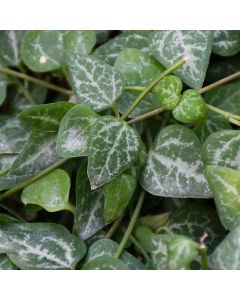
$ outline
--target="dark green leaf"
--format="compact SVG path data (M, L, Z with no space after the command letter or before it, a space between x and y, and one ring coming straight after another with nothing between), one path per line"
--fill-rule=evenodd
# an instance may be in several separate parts
M216 30L214 31L213 42L213 46L212 51L216 54L223 56L231 56L237 54L240 50L240 32L236 30Z

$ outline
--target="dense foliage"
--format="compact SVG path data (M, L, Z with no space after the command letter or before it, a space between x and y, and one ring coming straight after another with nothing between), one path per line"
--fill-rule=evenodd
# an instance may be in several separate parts
M0 269L109 269L113 270L172 269L240 269L240 100L239 62L240 48L240 31L75 31L0 31Z

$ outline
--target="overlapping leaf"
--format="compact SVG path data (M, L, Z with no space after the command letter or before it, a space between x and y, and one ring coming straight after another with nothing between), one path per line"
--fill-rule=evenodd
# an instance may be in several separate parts
M16 270L17 268L11 261L6 254L0 254L0 270Z
M223 56L231 56L237 54L240 50L240 32L236 30L216 30L214 31L213 40L213 46L212 51L216 54Z

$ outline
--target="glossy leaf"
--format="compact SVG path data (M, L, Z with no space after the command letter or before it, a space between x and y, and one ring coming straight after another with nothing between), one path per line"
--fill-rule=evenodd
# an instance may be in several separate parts
M0 31L0 57L4 64L8 66L18 66L20 62L21 57L20 56L20 49L22 40L24 33L24 31L16 30L7 30L3 31Z
M80 168L77 175L76 180L76 224L78 235L84 240L88 239L95 234L105 226L104 218L103 214L104 210L104 200L103 191L99 190L91 191L89 180L87 176L87 165L84 163Z
M21 269L33 269L37 270L56 269L74 269L76 265L83 257L86 251L86 246L79 238L69 233L66 228L60 225L52 223L23 223L21 224L10 224L0 225L0 227L4 232L8 238L9 246L6 252L13 263Z
M29 204L33 204L38 205L50 212L54 212L66 209L72 211L72 209L69 203L70 179L68 173L60 169L57 169L52 172L36 181L24 189L21 195L21 200L25 205Z
M206 168L206 174L217 208L219 217L224 227L231 230L239 223L240 219L240 173L232 169L218 166L214 166L208 165Z
M192 131L189 129L179 125L170 125L161 130L156 138L152 149L149 151L147 161L143 169L140 181L143 188L151 194L165 197L194 198L210 198L211 196L204 173L203 163L201 159L201 145L199 141Z
M193 90L188 90L183 93L183 94L180 100L180 103L176 106L172 112L175 119L181 122L186 123L190 123L198 121L205 118L207 115L208 110L204 100L200 94L197 91Z
M135 48L140 50L144 52L145 53L150 54L149 39L151 32L152 31L145 30L143 31L137 30L133 31L130 31L122 33L116 37L110 40L101 46L97 48L94 52L94 56L110 64L113 64L116 58L121 51L127 48Z
M119 53L113 66L122 74L124 81L126 85L134 86L136 85L145 86L149 84L159 76L165 69L160 63L140 50L132 48L128 48Z
M6 254L0 254L0 270L16 270L17 268L11 261Z
M62 64L63 58L63 34L61 31L41 30L39 31L35 30L33 31L27 31L24 36L21 52L22 58L24 62L32 71L39 72L45 72L54 70L60 68Z
M136 161L140 148L140 142L138 134L134 129L130 127L124 122L110 116L106 116L98 119L94 124L90 132L88 148L88 174L92 190L110 181L127 169Z
M88 136L92 127L98 116L93 110L82 104L80 104L75 106L68 111L63 118L58 132L57 143L56 149L58 154L62 157L68 157L87 156L87 148Z
M240 32L236 30L216 30L214 31L213 40L213 46L212 51L216 54L223 56L231 56L237 54L240 50Z
M109 256L102 256L94 259L85 264L83 267L84 270L128 270L127 266L119 259Z
M66 60L70 75L73 88L76 98L76 103L82 103L88 106L97 111L103 110L107 108L111 107L112 103L121 95L124 89L124 84L120 73L112 67L102 61L90 56L84 56L75 54L67 56Z
M104 186L104 196L105 200L104 207L104 217L105 221L107 224L112 222L116 219L121 216L124 210L127 206L134 192L137 183L135 178L130 175L126 174L121 174L110 182L105 185Z
M240 171L240 130L221 130L210 135L206 140L203 146L202 151L202 156L205 164L214 165L231 168Z
M185 31L177 30L161 30L159 31L155 31L152 37L151 42L152 49L153 55L158 61L166 67L169 67L184 57L187 58L187 62L179 69L174 73L177 75L189 86L192 88L197 89L201 88L205 77L209 61L212 45L212 31L196 30L183 30Z
M58 131L60 124L61 120L68 110L72 108L74 105L73 103L64 101L65 102L59 102L47 104L42 104L31 107L24 111L18 115L18 118L25 122L29 127L35 128L39 130L50 132L54 132Z

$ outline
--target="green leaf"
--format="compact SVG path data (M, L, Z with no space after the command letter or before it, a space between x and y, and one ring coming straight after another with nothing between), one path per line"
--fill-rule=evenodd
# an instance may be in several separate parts
M169 232L189 237L196 242L199 242L205 231L208 235L205 242L210 251L212 251L218 245L225 235L225 231L221 224L217 215L215 211L210 207L204 206L202 205L189 203L184 205L176 210L171 216L168 222L167 226Z
M116 58L121 51L127 48L135 48L140 50L144 52L145 53L150 54L150 50L149 43L150 42L149 37L151 33L151 31L145 30L139 31L141 30L138 30L134 31L130 31L122 33L121 34L105 43L94 51L94 56L110 64L113 64Z
M84 240L85 240L91 237L105 226L104 218L103 214L104 210L104 200L103 191L99 190L91 191L89 180L87 176L87 165L85 162L80 168L77 174L76 181L76 224L78 235Z
M218 166L214 166L208 165L206 168L206 174L210 188L214 197L218 212L219 217L224 227L231 230L239 223L240 219L240 173L232 169Z
M126 174L121 174L110 182L105 185L104 186L104 196L105 200L104 209L104 217L105 221L107 224L112 222L116 219L121 216L124 210L127 206L132 197L133 194L135 190L136 186L137 183L135 178L130 175Z
M174 73L179 76L186 84L192 88L197 89L201 88L204 81L209 61L212 45L212 35L213 35L211 31L197 30L183 30L185 31L177 30L162 30L158 31L155 31L152 37L151 43L153 55L157 60L167 68L171 66L183 57L187 58L187 62L178 70Z
M135 118L158 108L161 106L159 100L154 93L148 93L143 99L139 105L132 111L128 117L131 118ZM117 103L117 107L121 114L125 114L129 108L133 103L139 95L139 92L124 92L121 97L117 100L116 105Z
M23 223L19 224L10 224L0 225L0 227L4 232L8 239L9 247L6 253L14 264L21 269L37 270L70 269L75 269L76 265L83 257L86 251L86 246L79 238L69 233L66 228L58 224L50 223Z
M103 110L107 108L111 107L112 103L121 95L124 89L124 84L120 73L112 67L102 61L90 56L84 56L77 54L72 55L68 55L66 59L67 64L69 71L73 88L76 98L76 103L82 103L88 106L97 111Z
M206 140L203 146L202 151L202 156L205 164L214 165L231 168L240 171L240 137L239 130L221 130L210 135Z
M212 269L219 270L239 270L240 268L240 262L239 258L240 254L240 226L238 226L232 230L222 242L216 249L213 253L210 258L210 265Z
M7 89L8 81L6 77L1 74L0 75L0 107L4 101L6 97Z
M170 125L161 130L156 138L152 149L149 151L147 161L141 175L140 181L143 188L150 193L154 195L166 197L193 198L209 198L211 197L207 182L204 173L203 163L201 159L201 144L193 132L189 129L179 125Z
M29 108L18 115L18 118L25 122L29 127L35 128L39 130L50 132L54 132L58 131L60 124L61 120L66 113L70 109L74 106L74 104L70 102L62 101L64 102L59 102L47 104L43 104L37 105L34 106Z
M85 264L83 267L84 270L128 270L128 267L119 259L109 256L100 256L102 257L98 257Z
M138 219L140 224L151 228L152 231L158 232L160 229L166 225L169 218L170 217L170 213L167 212L165 213L154 215L148 215L141 217Z
M99 257L106 256L108 256L113 257L116 251L117 251L118 245L115 241L108 239L101 239L95 242L89 247L86 259L86 263L95 259ZM139 270L144 269L144 265L137 259L126 251L123 251L123 252L120 258L121 261L126 264L127 267L131 270Z
M240 52L240 32L236 30L216 30L214 31L213 40L213 46L212 51L216 54L223 56L232 56Z
M16 159L18 155L19 154L0 154L0 176L2 176L1 171L5 172L4 171L4 170L9 168L11 167L13 163ZM0 181L1 183L1 179Z
M25 205L30 204L34 204L40 206L49 212L54 212L66 209L72 211L72 207L69 203L70 179L68 173L61 169L57 169L41 178L25 188L24 189L21 195L21 200Z
M119 53L113 66L122 74L124 81L126 85L135 86L139 85L144 86L149 84L159 76L165 69L160 63L140 50L132 48L128 48Z
M110 116L106 116L98 119L94 124L90 132L88 148L88 174L92 190L110 181L127 169L137 160L140 147L140 140L138 134L134 129L130 127L124 122Z
M98 117L98 116L92 109L82 104L80 104L75 106L68 111L63 118L58 132L57 143L56 149L58 154L62 157L70 157L87 156L87 147L88 137L92 126Z
M194 132L202 143L204 143L204 142L208 136L217 131L219 131L223 129L230 129L232 128L227 120L222 116L213 112L208 111L208 117L204 119L199 121L195 124L194 131Z
M20 49L24 31L16 30L6 30L4 31L0 31L0 58L3 62L5 64L8 66L18 66L20 62Z
M205 118L207 115L208 111L207 107L203 98L197 91L193 90L186 90L183 94L180 100L180 103L176 106L172 112L175 119L181 122L186 123L190 123L198 121Z
M168 110L171 110L175 108L179 102L182 89L182 82L178 77L173 75L170 75L165 77L159 82L155 88L157 90L156 94L159 99L160 103L162 107Z
M215 89L204 94L204 98L206 102L212 105L220 108L229 112L239 115L240 113L240 82L236 80L236 82L228 84L215 88Z
M85 55L89 54L92 50L96 42L96 34L94 31L90 30L75 30L73 31L68 31L64 36L63 40L64 46L64 50L65 54L68 53L77 53L81 55Z
M45 72L54 70L60 68L62 64L63 56L63 32L60 31L42 30L39 31L35 30L33 31L27 31L24 36L22 44L21 54L24 62L32 71L39 72Z
M0 254L0 270L16 270L17 268L11 261L6 254Z
M29 129L25 126L23 122L17 119L16 117L8 115L9 116L0 116L0 153L3 154L16 154L20 152L26 143L29 136Z

